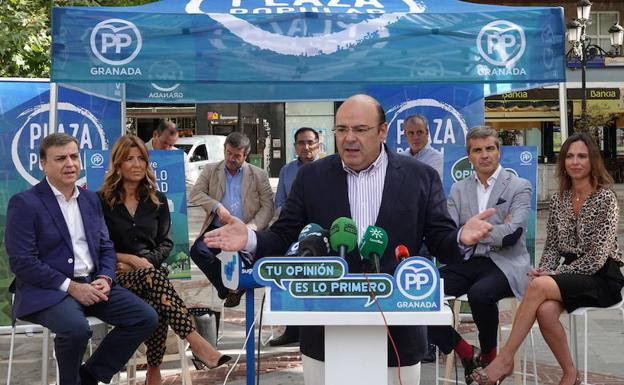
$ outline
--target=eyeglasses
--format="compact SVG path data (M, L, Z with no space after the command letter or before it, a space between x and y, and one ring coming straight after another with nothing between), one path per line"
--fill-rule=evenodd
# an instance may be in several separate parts
M315 140L302 141L304 140L300 141L298 141L294 144L298 145L296 146L305 147L305 146L312 147L319 142Z
M356 126L350 126L338 125L333 127L332 130L337 136L346 136L349 131L353 132L354 135L361 137L365 135L370 130L379 126L379 124L375 126L360 125Z

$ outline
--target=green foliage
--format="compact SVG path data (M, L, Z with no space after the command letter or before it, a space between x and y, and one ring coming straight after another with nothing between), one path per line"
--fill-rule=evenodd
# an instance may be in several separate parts
M139 5L152 2L154 0L58 0L54 1L46 0L0 0L0 77L24 77L28 78L39 77L44 78L49 77L50 65L50 47L51 43L50 26L51 5L58 6L128 6Z

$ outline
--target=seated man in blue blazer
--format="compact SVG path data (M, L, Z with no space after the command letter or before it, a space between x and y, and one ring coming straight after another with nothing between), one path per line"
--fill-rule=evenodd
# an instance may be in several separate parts
M108 383L114 374L121 369L136 349L157 328L158 316L148 304L122 287L114 285L116 255L105 224L99 200L95 193L79 188L75 184L80 173L80 155L76 138L64 133L54 133L43 139L40 149L40 163L46 175L45 179L30 189L14 195L8 203L5 239L11 269L16 277L12 285L15 290L13 317L42 325L56 334L54 346L57 359L61 385L92 385L99 381ZM94 316L115 327L102 341L98 348L85 363L81 365L86 346L92 334L85 316Z

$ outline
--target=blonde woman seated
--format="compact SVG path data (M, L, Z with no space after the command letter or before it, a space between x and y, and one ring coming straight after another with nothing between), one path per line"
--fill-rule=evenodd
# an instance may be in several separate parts
M147 347L147 362L148 366L146 384L152 385L161 383L160 366L164 356L168 326L181 338L188 341L195 357L193 361L197 369L214 368L227 363L232 358L221 354L195 330L187 309L167 278L168 270L160 265L171 251L173 244L170 234L170 215L166 197L163 193L157 191L155 185L155 174L149 163L147 150L142 140L133 135L124 135L114 145L111 152L110 163L103 185L98 193L101 199L106 223L117 254L117 282L143 299L155 309L159 316L159 324L157 329L145 343Z
M561 148L557 169L561 190L551 198L546 240L543 254L538 267L529 272L530 283L518 310L508 341L500 350L498 357L484 369L477 368L471 377L480 384L492 384L503 379L513 372L513 357L537 318L542 335L564 373L558 385L580 385L580 379L571 357L564 329L559 319L563 311L571 312L580 307L608 307L620 301L624 278L620 270L624 258L618 249L617 236L619 213L617 199L610 187L613 181L605 168L597 144L586 134L574 134L567 139Z

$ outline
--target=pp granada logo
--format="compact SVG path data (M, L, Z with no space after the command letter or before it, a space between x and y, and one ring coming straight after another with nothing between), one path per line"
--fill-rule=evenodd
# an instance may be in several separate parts
M416 301L426 299L432 295L438 286L439 278L439 274L429 261L419 257L415 257L409 259L402 263L395 274L398 288L402 295L410 299Z
M521 27L514 23L504 20L498 20L489 23L483 27L479 33L476 41L478 50L481 56L489 63L496 66L503 66L512 67L524 54L526 47L526 39L524 31Z
M142 45L142 38L139 30L136 25L128 21L121 19L108 19L97 24L92 31L90 37L90 43L93 54L102 62L111 65L124 65L130 63L137 56L141 49Z

